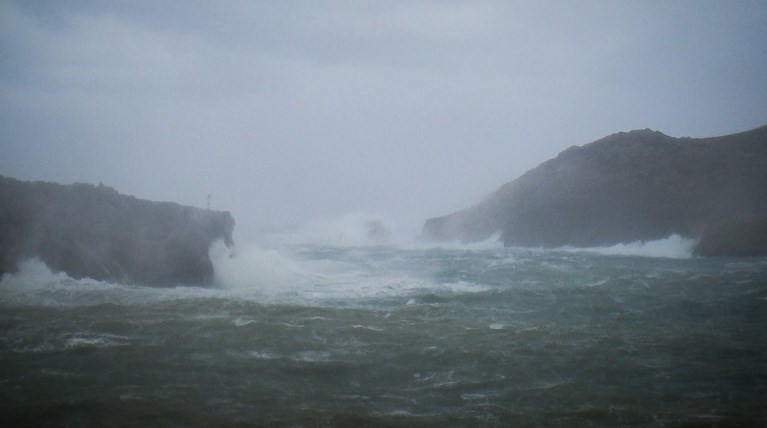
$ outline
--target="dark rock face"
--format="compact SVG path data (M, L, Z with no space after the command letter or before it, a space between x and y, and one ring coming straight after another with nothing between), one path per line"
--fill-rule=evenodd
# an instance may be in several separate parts
M694 251L695 255L706 256L767 256L767 220L749 222L728 222L715 225L704 231Z
M470 241L486 239L498 230L502 232L501 238L505 245L544 247L573 246L598 246L664 238L674 233L689 237L709 236L719 225L732 223L751 224L767 219L767 126L750 131L721 137L698 139L669 137L657 131L641 130L614 134L581 147L572 147L500 188L477 205L447 216L427 220L422 233L429 239ZM719 253L709 248L699 254Z
M208 254L211 243L219 239L231 246L234 221L228 212L217 212L165 202L152 202L120 194L109 187L84 184L63 185L43 182L24 182L0 176L0 273L14 272L20 261L36 256L54 271L62 271L74 278L86 277L123 283L153 285L199 285L210 284L213 278L213 266Z

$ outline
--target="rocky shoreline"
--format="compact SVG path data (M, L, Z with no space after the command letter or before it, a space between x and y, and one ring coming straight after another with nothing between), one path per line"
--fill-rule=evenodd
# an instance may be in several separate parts
M568 246L589 247L660 239L675 234L700 240L694 251L698 255L736 256L767 255L767 229L763 226L767 220L767 126L745 132L714 138L674 138L649 129L617 133L583 146L572 147L501 187L476 205L449 215L427 219L422 235L430 240L471 242L485 239L500 231L502 242L508 246L552 247Z
M168 202L154 202L120 194L116 190L102 185L78 184L67 185L45 182L26 182L0 176L0 275L15 272L20 262L27 259L37 257L51 269L77 279L85 277L118 283L160 286L189 285L209 285L213 282L214 270L208 253L211 243L221 239L229 246L233 245L234 220L229 212L207 210Z

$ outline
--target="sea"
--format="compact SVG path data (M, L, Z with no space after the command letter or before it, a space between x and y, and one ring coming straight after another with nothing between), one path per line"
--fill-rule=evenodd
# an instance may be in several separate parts
M154 287L114 284L56 274L35 258L24 263L18 274L4 276L0 282L0 427L60 427L390 427L730 427L767 426L767 258L692 258L689 240L674 236L658 241L589 249L567 248L551 249L505 248L492 241L472 245L412 243L284 242L270 246L238 244L233 251L218 244L210 251L216 267L216 281L208 287Z

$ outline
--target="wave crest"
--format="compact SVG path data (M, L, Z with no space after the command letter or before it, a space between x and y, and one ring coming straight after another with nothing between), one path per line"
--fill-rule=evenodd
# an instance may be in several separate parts
M693 258L693 248L697 241L694 239L686 238L676 234L673 234L666 238L648 241L637 241L625 244L619 244L611 246L582 248L570 247L563 247L562 250L569 251L581 251L592 252L607 255L615 255L649 257L681 259Z

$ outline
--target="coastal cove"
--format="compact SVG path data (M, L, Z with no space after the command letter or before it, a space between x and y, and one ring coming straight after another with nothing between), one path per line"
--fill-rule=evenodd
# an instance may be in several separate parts
M0 428L475 428L767 428L767 1L450 0L384 1L0 0Z
M673 166L668 150L684 152L676 140L648 131L624 133L563 153L505 186L478 205L454 215L428 220L421 238L401 241L389 223L375 216L349 215L340 221L267 236L260 242L233 242L234 218L228 213L138 199L105 186L0 180L0 230L4 231L0 291L0 364L7 374L0 381L0 423L4 426L388 426L754 426L767 421L763 398L767 392L767 258L762 256L763 222L751 221L764 203L761 170L764 127L757 139L743 138L731 160L739 166L721 171L698 165L713 175L738 205L709 205L710 210L687 208L688 217L658 215L666 196L631 187L638 182L619 179L645 150ZM654 199L658 205L586 216L578 210L616 182L619 190L604 193ZM536 222L523 232L486 234L508 208L514 216L520 196L526 213L542 209L551 227ZM635 223L645 217L658 220L648 229L601 226ZM601 160L607 151L618 166L606 174ZM693 190L674 207L680 209L698 198ZM695 190L698 180L683 180L678 186ZM732 219L704 229L708 219Z

